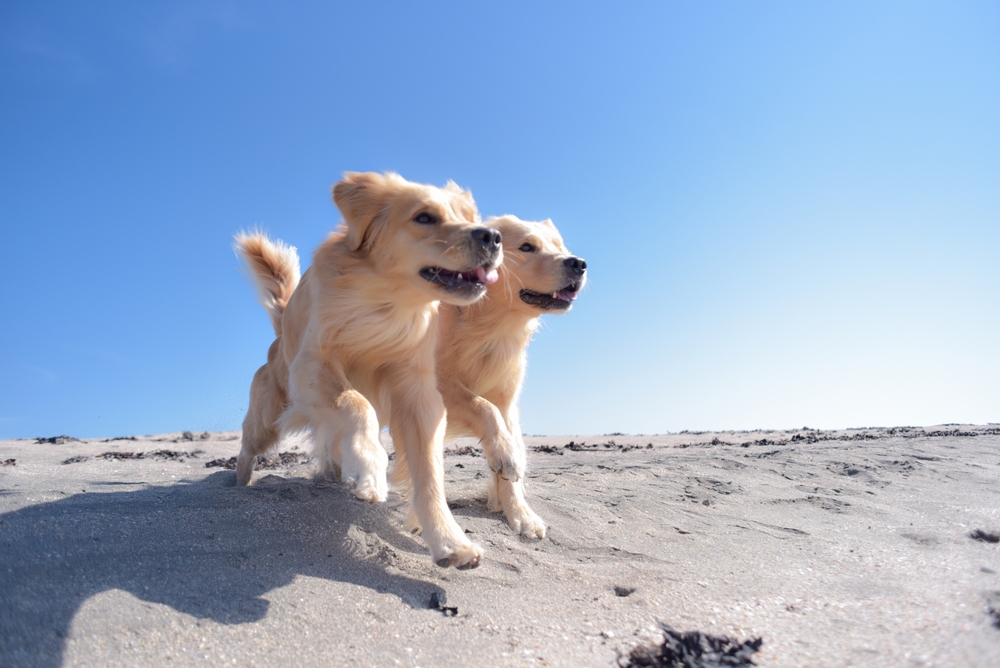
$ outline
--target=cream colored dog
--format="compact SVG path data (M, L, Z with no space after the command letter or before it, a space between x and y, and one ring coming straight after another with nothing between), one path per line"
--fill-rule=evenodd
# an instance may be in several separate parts
M519 424L518 398L524 377L527 347L542 314L567 312L585 283L586 262L568 252L558 231L551 221L525 222L511 215L490 219L486 223L502 233L505 258L499 272L500 280L488 288L486 298L467 306L445 306L441 312L441 338L438 351L438 384L447 407L448 419L446 441L468 434L480 438L492 475L489 491L491 511L503 510L511 529L529 538L543 538L546 530L544 523L530 508L524 498L526 451Z
M266 363L255 374L236 468L238 485L249 485L257 457L275 444L282 433L310 427L320 472L347 481L358 498L372 503L386 500L388 456L379 441L380 424L388 424L396 450L395 478L406 486L413 512L436 564L464 568L478 566L483 549L468 540L447 506L443 486L444 404L435 384L435 355L439 302L468 307L484 295L488 284L497 280L496 266L502 261L501 234L482 225L472 195L450 182L443 188L412 183L395 174L349 173L333 187L333 198L344 217L345 226L320 245L300 283L296 251L259 233L237 235L235 247L248 265L276 332Z

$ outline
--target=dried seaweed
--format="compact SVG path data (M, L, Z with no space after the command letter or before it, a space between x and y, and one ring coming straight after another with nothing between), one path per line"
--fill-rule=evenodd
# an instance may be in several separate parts
M46 443L60 445L73 441L80 442L80 439L66 435L59 435L61 436L47 437L36 437L36 443L41 444Z
M291 452L282 452L275 456L268 458L258 457L255 468L258 470L271 470L283 467L309 462L309 456L303 453ZM221 468L233 471L236 467L236 457L231 457L227 459L217 459L209 461L205 465L206 468Z
M563 449L578 452L592 452L603 451L626 452L643 449L653 449L653 444L648 442L645 446L638 444L619 444L612 439L602 444L588 444L585 442L578 443L571 441L563 446ZM553 446L543 445L534 447L533 451L553 454L559 451Z
M995 544L1000 542L1000 534L984 531L980 529L976 529L969 534L969 537L977 541Z
M99 457L108 460L139 460L149 458L171 460L180 460L193 454L182 451L162 450L148 452L108 452L102 453Z
M763 644L762 637L739 642L727 637L710 635L695 631L680 633L668 625L660 623L664 641L658 645L646 645L637 647L626 657L619 657L618 664L621 668L638 668L643 667L666 668L715 668L749 666L756 665L751 658Z
M167 450L158 450L147 452L107 452L97 455L98 458L111 461L155 459L182 461L186 458L191 457L196 457L204 452L200 450L196 450L191 452ZM78 455L62 461L62 464L73 464L88 461L91 457L83 455Z

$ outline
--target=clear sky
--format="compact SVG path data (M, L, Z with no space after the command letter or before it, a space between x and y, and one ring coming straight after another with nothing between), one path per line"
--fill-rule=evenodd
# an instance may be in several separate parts
M549 316L532 345L522 408L528 434L650 433L702 429L881 426L1000 421L1000 2L487 2L355 3L302 2L76 3L6 0L0 11L0 437L103 436L239 428L251 379L273 335L231 248L232 233L255 225L299 248L303 261L340 219L328 191L344 170L395 170L410 179L440 185L450 178L473 191L482 213L554 219L570 248L589 262L590 284L569 315Z

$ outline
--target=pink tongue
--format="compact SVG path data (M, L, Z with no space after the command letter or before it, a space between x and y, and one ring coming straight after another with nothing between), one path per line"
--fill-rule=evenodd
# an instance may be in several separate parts
M488 285L495 283L498 279L498 273L496 269L492 269L487 272L484 267L481 266L476 268L476 274L478 281Z
M558 296L563 300L570 302L573 302L577 296L575 292L563 290L558 292Z

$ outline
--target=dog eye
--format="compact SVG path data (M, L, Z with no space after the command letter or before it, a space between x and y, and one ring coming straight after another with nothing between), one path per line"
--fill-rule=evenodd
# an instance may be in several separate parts
M518 249L519 251L527 253L532 253L536 251L536 247L532 244L528 243L523 243Z
M438 223L439 219L434 215L426 212L422 212L416 216L413 220L417 223L421 224L432 225Z

